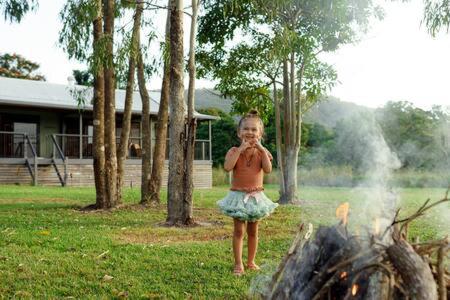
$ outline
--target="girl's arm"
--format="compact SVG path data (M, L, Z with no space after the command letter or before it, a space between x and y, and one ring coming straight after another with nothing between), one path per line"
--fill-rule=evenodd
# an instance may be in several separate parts
M241 153L239 149L240 148L233 148L229 150L225 158L224 166L224 170L227 172L229 172L233 170L236 163Z
M233 170L238 159L241 153L247 149L250 145L248 141L243 140L240 146L239 147L230 149L225 157L224 168L225 171L229 172Z
M262 168L265 174L266 173L270 173L272 170L272 164L271 162L272 158L269 151L264 147L262 146L260 142L257 142L256 145L257 148L260 152L262 160Z

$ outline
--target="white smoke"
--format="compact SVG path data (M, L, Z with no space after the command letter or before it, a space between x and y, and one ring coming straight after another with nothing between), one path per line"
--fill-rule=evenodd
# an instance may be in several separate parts
M362 162L361 175L364 180L352 191L357 194L362 201L357 207L353 207L350 219L356 218L355 223L363 223L366 230L370 233L378 232L382 234L387 227L391 224L395 216L397 206L398 198L395 192L388 184L394 170L400 168L401 164L396 154L391 151L384 138L380 127L372 114L362 114L353 117L357 119L352 123L360 125L354 131L358 137L359 142L365 149L366 154Z

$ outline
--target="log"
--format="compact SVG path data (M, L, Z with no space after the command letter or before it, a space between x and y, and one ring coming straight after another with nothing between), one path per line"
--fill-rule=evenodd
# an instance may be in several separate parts
M405 286L405 289L411 299L423 300L421 299L433 300L437 299L437 287L430 268L428 264L417 254L409 243L402 239L394 240L394 244L388 247L386 251L391 262L397 270Z
M307 284L301 291L299 290L294 291L293 298L298 299L311 299L319 292L326 281L330 279L333 275L333 273L329 274L328 270L342 261L354 256L361 251L361 247L359 243L356 239L351 239L340 249L333 255L321 266L320 270ZM341 272L339 269L337 272ZM347 271L350 272L350 270Z
M446 249L449 247L448 242L448 237L447 239L447 245L443 245L439 248L438 253L437 273L439 292L439 300L447 300L447 284L445 280L445 261Z
M349 242L347 238L345 228L341 225L330 227L320 227L317 232L315 239L304 243L298 243L296 248L282 264L282 270L279 270L273 280L268 293L264 298L269 299L310 299L320 290L322 286L333 274L327 272L329 268L357 253L360 249L355 241L351 241L351 246L345 247ZM308 291L308 297L304 297L300 294L306 287ZM350 247L356 249L350 253L348 253L342 250ZM332 263L328 263L332 257Z

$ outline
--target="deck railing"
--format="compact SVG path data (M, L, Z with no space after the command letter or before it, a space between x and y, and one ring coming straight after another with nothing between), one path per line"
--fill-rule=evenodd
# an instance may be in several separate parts
M32 178L34 186L38 184L38 174L37 163L38 155L36 149L36 137L30 140L30 136L26 133L12 132L4 131L0 131L0 158L23 158Z
M52 164L54 167L58 177L62 185L62 186L66 186L67 182L68 175L67 170L67 158L64 154L60 146L57 141L56 135L52 133L51 137L53 149L52 154ZM60 159L63 167L63 171L61 172L58 166L58 159Z
M63 134L54 134L53 136L55 137L56 143L60 148L65 157L73 159L89 159L93 158L93 135ZM128 158L140 158L140 137L129 137L129 153ZM120 141L120 137L116 137L117 145Z
M45 155L52 154L49 158L66 160L65 159L93 159L93 135L65 134L53 134L46 137L43 147ZM7 158L26 158L32 156L31 144L36 152L37 144L35 140L31 139L27 142L24 133L20 133L0 131L0 157ZM195 141L194 160L211 160L211 149L210 140L204 139L198 139ZM139 159L142 155L142 146L141 137L129 137L128 159ZM168 159L169 153L170 141L168 138L166 146L166 159ZM153 137L152 142L152 149L154 148L155 140ZM116 137L117 145L120 141L120 137ZM23 146L29 144L28 148Z
M36 148L37 142L36 137L30 136L25 133L5 131L0 131L0 158L27 158L27 152L30 156L32 151L30 147L33 147L36 152ZM27 140L28 137L29 143Z

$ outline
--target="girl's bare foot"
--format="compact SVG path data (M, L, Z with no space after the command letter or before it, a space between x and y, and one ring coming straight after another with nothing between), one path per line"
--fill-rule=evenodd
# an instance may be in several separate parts
M260 267L254 263L247 263L247 267L249 270L253 270L257 271L260 270Z
M237 265L234 267L233 274L233 275L238 276L240 276L244 274L244 269L243 265Z

